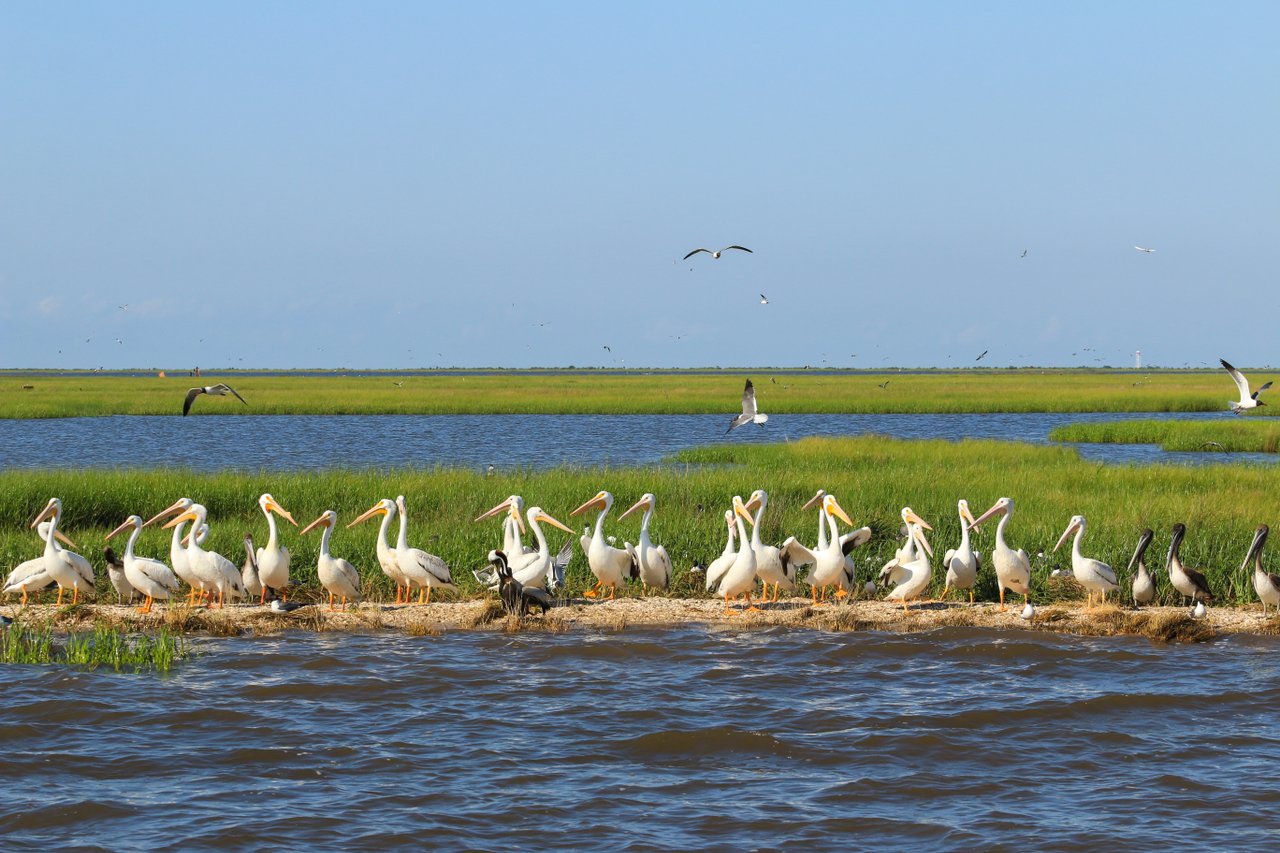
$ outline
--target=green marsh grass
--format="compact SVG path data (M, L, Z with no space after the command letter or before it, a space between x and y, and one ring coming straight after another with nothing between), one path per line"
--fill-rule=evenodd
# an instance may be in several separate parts
M186 390L197 382L228 382L242 394L248 406L229 396L197 398L191 415L374 414L663 414L734 413L745 377L753 379L761 411L772 414L829 413L1192 411L1224 410L1233 387L1223 371L1174 371L1158 373L1109 370L973 370L896 373L861 371L814 374L781 373L763 369L712 374L678 372L619 374L580 372L537 374L515 371L494 375L420 373L403 376L208 376L198 380L186 377L13 374L0 375L0 418L44 418L120 415L179 415Z
M64 530L98 569L98 599L111 601L101 552L103 536L132 512L147 517L186 495L210 508L211 540L207 545L241 564L245 531L265 542L266 525L255 500L269 490L304 526L329 507L337 510L342 527L333 535L332 551L356 564L371 596L389 599L393 588L378 568L374 552L376 521L348 530L344 525L383 497L406 495L410 511L409 543L445 558L464 597L483 593L470 574L501 541L498 522L471 520L514 492L580 532L595 514L570 518L568 512L604 488L616 495L605 533L635 542L640 514L619 522L616 517L647 491L658 497L651 533L672 555L677 594L702 596L700 579L688 573L695 560L704 565L720 553L725 540L723 513L733 495L764 488L771 498L761 528L761 540L777 544L790 534L809 544L816 538L817 513L798 509L820 487L834 493L855 521L873 528L873 541L860 552L860 580L870 579L899 543L900 507L908 504L937 528L931 539L939 555L960 539L956 499L966 497L976 515L1004 494L1017 502L1008 530L1009 543L1032 553L1034 594L1040 601L1081 597L1073 582L1049 578L1053 568L1069 568L1069 543L1055 554L1051 549L1073 513L1085 514L1089 523L1083 551L1122 571L1143 526L1158 531L1150 562L1160 563L1174 521L1189 526L1182 553L1187 564L1205 571L1221 602L1253 602L1248 572L1239 569L1256 523L1280 524L1280 470L1267 466L1110 466L1083 461L1073 449L984 441L905 441L873 436L763 445L725 445L687 450L663 466L518 470L491 476L459 469L282 473L159 471L9 471L0 473L0 571L38 554L43 546L27 525L51 495L63 499ZM292 552L291 577L300 594L319 595L315 569L320 534L302 536L286 522L281 537ZM138 552L168 561L169 532L148 528L139 541ZM581 594L591 580L583 555L577 548L566 576L571 594ZM994 583L989 567L980 574L979 598L994 599ZM979 551L990 552L994 523L975 534ZM568 534L549 528L551 547L557 550ZM941 589L943 574L935 569L935 594Z
M72 633L56 639L50 626L31 627L16 619L12 624L0 630L0 662L26 664L58 664L92 669L110 668L116 671L151 671L167 673L174 663L189 654L187 645L181 637L163 628L153 634L130 635L114 627L99 626L87 633Z
M1280 447L1280 421L1247 417L1238 418L1226 416L1220 421L1164 421L1146 420L1066 425L1053 429L1050 434L1051 440L1063 442L1102 443L1155 444L1168 451L1241 452L1275 453Z

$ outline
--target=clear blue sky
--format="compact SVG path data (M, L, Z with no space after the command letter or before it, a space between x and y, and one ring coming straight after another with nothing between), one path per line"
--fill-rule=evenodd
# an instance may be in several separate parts
M824 365L865 367L969 365L985 349L988 364L1130 364L1134 348L1157 364L1272 363L1280 194L1280 3L949 2L817 3L7 3L0 10L0 367L299 367ZM688 249L732 243L756 252L678 260Z

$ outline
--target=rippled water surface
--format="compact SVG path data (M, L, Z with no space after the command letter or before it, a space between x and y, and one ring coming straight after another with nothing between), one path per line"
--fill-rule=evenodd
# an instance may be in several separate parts
M719 848L1100 850L1147 850L1172 842L1182 849L1275 849L1276 768L1280 755L1280 641L1232 637L1204 646L1163 647L1130 638L1090 639L954 628L915 635L689 628L601 634L452 633L437 637L310 635L200 641L199 654L165 677L12 666L3 669L4 796L0 797L0 831L10 847L193 848L433 846L451 848Z
M286 416L119 417L34 420L0 420L0 466L28 468L180 465L200 469L319 469L328 467L465 466L531 466L653 463L681 449L705 444L774 442L808 437L875 433L904 438L983 438L1046 442L1053 427L1074 422L1156 418L1223 420L1232 416L1218 413L1124 414L999 413L995 414L776 415L764 426L747 425L726 436L727 415L656 415ZM1111 462L1275 462L1276 454L1168 453L1153 445L1078 445L1085 458Z

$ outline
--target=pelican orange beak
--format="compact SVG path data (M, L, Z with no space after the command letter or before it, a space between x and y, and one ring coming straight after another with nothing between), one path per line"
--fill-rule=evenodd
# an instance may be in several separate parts
M371 508L347 525L348 530L349 529L379 514L386 515L390 511L380 502Z
M301 530L300 535L303 535L319 526L329 526L329 514L326 512L307 526Z
M76 544L60 531L55 530L54 534L55 538L72 548L77 548Z
M474 519L475 523L498 515L501 511L506 510L510 511L514 510L514 505L511 500L507 498L491 509Z
M543 512L539 512L535 517L539 523L548 523L566 532L575 533L572 529Z
M819 489L813 498L812 498L802 506L802 511L806 511L820 504L822 500L826 495L825 490Z
M753 516L747 511L746 506L742 503L740 498L735 497L733 510L734 509L735 514L742 518L747 522L754 526L755 522Z
M190 510L187 510L164 524L162 529L169 529L187 521L196 521L198 517L196 513Z
M149 526L167 517L172 514L179 512L187 508L190 504L183 500L179 500L144 523L143 527Z
M296 526L298 526L291 514L273 498L269 496L265 503L265 508L276 513Z
M619 520L623 519L635 511L642 508L647 509L651 506L651 504L648 498L643 498L619 516Z
M30 524L29 527L33 529L37 527L40 522L51 516L55 510L56 505L52 499L46 505Z
M971 528L974 526L974 518L966 501L962 506L960 511L962 516L969 524Z
M1069 537L1073 533L1078 530L1080 526L1079 522L1073 519L1061 536L1053 550L1057 551L1061 546Z
M749 512L754 512L761 507L762 502L760 490L755 490L743 507Z
M836 500L834 496L828 496L824 506L829 512L839 518L847 524L852 526L853 522Z
M104 541L108 541L125 530L133 526L131 519L127 520L118 527L112 531L105 537Z
M571 511L570 515L575 516L590 509L603 509L605 505L604 493L601 492L577 508Z
M986 520L997 514L1001 514L1007 511L1005 505L999 501L970 524L971 529L975 529Z
M917 540L929 557L933 557L933 552L927 538L924 534L923 529L917 528L915 534ZM917 524L924 524L922 523L917 521Z
M913 511L909 510L904 513L904 520L918 524L923 528L931 531L933 528Z

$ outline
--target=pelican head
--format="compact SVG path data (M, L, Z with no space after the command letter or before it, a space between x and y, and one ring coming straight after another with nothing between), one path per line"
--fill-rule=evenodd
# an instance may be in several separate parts
M736 526L734 521L735 517L735 514L733 510L726 510L724 513L724 517L726 525L731 535L736 534Z
M1132 570L1135 564L1140 562L1153 539L1154 533L1150 528L1146 528L1141 534L1133 555L1128 565L1128 570Z
M923 522L916 521L910 526L911 534L915 540L929 557L933 557L933 552L927 538L924 533Z
M570 513L571 516L576 516L590 509L601 510L607 513L613 504L613 496L607 491L601 489L595 496L584 503Z
M526 530L523 515L524 503L521 496L513 494L491 509L474 519L477 522L497 515L504 511L517 522L522 532Z
M958 504L958 508L959 516L962 522L967 522L971 528L974 522L974 517L970 510L967 500L963 499L959 499Z
M1185 536L1186 530L1185 525L1180 522L1173 526L1170 545L1167 553L1165 566L1167 571L1171 566L1174 559L1179 559L1179 552L1180 544Z
M999 515L1011 516L1014 508L1014 502L1009 497L1001 497L994 505L980 516L970 525L971 529L975 529L986 520L994 516Z
M743 518L747 522L753 525L755 522L753 517L744 504L740 496L736 495L733 498L733 513L739 517Z
M184 497L178 499L175 503L171 505L145 522L144 521L143 527L149 526L176 513L182 512L190 508L194 502L189 498Z
M332 528L337 526L337 512L331 509L325 511L315 520L302 530L300 535L308 532L318 527Z
M831 494L826 494L822 501L822 507L824 512L829 516L837 517L849 525L853 524L850 518L838 503L836 497Z
M767 492L757 488L751 495L745 505L745 507L748 511L753 512L767 508L768 500Z
M827 493L822 489L818 489L815 495L807 502L802 507L802 511L806 511L816 506L821 506L823 499Z
M382 515L390 517L394 517L397 510L397 505L389 499L384 498L380 500L372 507L347 525L349 529L377 515Z
M124 522L105 537L104 541L108 541L118 534L129 528L135 528L140 530L143 526L142 519L136 515L130 515Z
M572 534L573 530L549 515L541 508L541 507L535 506L529 508L527 515L530 523L546 523Z
M1246 568L1250 562L1256 560L1256 568L1262 571L1261 560L1261 553L1269 533L1269 527L1265 524L1260 524L1256 529L1254 538L1249 549L1248 553L1242 566L1242 570Z
M54 497L49 499L46 505L30 524L29 528L36 528L39 523L47 518L51 518L56 520L60 520L62 509L62 504L59 498Z
M297 523L289 512L282 506L268 493L264 493L260 497L258 501L264 515L273 512L288 520L297 527Z
M901 511L901 516L904 524L906 524L909 529L911 524L919 524L923 529L930 530L934 529L930 525L921 518L909 507L904 507Z
M173 518L163 525L163 529L167 529L175 527L185 522L194 522L196 527L203 523L207 515L206 508L198 504L192 504L188 509Z
M1077 531L1083 531L1085 528L1085 517L1082 515L1074 515L1071 519L1068 526L1061 536L1053 550L1056 551L1071 535Z
M651 511L656 505L656 499L654 495L650 493L645 493L635 504L619 516L619 520L626 517L636 510L640 510Z

